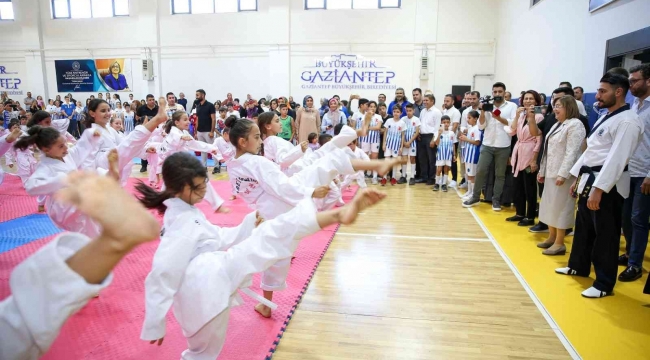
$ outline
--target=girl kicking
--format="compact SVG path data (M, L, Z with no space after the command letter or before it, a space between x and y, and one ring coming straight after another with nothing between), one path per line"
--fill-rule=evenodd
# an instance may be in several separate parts
M252 274L263 271L280 259L289 258L297 247L300 239L334 223L351 224L360 211L382 200L385 195L373 190L361 191L350 204L338 209L317 213L313 202L308 199L300 202L297 207L273 220L266 221L257 226L261 221L256 212L247 215L240 226L232 228L221 228L210 223L202 212L194 206L203 199L207 190L208 175L200 161L188 153L180 152L167 157L163 165L162 178L168 189L162 193L140 183L136 188L140 195L140 201L147 207L164 212L163 235L153 260L152 269L145 281L145 318L140 338L154 344L162 345L166 330L166 316L172 304L175 316L181 327L189 348L182 353L181 358L188 360L217 358L223 346L231 307L242 303L237 289L249 287Z
M388 161L350 159L342 149L335 149L290 177L286 176L275 163L262 156L257 156L262 146L259 127L248 119L231 119L226 125L230 128L230 139L236 150L235 158L231 160L229 171L230 179L238 196L242 197L249 206L259 211L263 219L272 219L289 211L304 199L323 198L327 195L331 181L339 174L346 175L362 170L375 170L382 175L400 163L399 159ZM289 256L277 262L263 274L261 287L264 291L264 298L272 300L272 292L286 288L285 280L289 269L291 257ZM271 317L271 309L263 304L258 304L255 310L265 317ZM265 113L259 116L270 116Z
M13 129L0 137L0 157L6 154L11 148L11 144L19 138L23 134L19 126L11 128ZM3 182L4 176L4 171L0 165L0 186Z

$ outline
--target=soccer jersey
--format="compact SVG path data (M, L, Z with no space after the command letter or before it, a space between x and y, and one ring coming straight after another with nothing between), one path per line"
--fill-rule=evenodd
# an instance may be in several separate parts
M128 134L132 131L134 130L134 118L135 114L132 110L128 112L124 112L124 125L125 133Z
M355 121L355 128L358 130L362 128L364 118L364 114L363 114L359 112L355 112L352 116L353 121ZM359 144L365 141L366 137L359 137L358 140L358 144Z
M364 142L366 142L372 144L379 144L380 142L380 131L378 130L370 130L369 129L368 134L365 138ZM369 127L373 127L380 126L383 122L380 115L374 114L371 120Z
M420 126L420 121L418 117L414 116L412 118L404 117L401 120L405 122L406 126L405 137L405 141L407 142L411 140L415 135L416 132ZM417 140L415 140L411 143L411 147L417 148Z
M384 125L386 129L386 149L394 151L400 151L402 146L402 134L406 129L406 125L402 119L396 121L393 119L388 119Z
M465 146L462 153L464 163L474 164L478 164L479 157L481 144L477 145L465 142ZM474 141L478 140L482 142L483 135L483 131L478 129L478 125L469 128L467 134L467 138Z
M455 134L451 131L443 131L443 134L436 133L436 142L438 137L440 137L440 141L437 148L436 160L445 161L451 161L453 157Z

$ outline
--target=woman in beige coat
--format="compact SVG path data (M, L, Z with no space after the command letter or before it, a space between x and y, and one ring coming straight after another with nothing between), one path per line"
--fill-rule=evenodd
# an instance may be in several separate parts
M566 251L564 240L566 229L573 227L575 218L575 199L571 198L570 190L571 184L575 179L569 172L580 156L583 142L586 136L586 132L583 123L578 119L579 111L575 99L571 96L563 96L555 101L554 106L555 117L558 121L550 130L543 145L545 149L538 175L538 181L545 184L539 210L539 220L549 225L549 238L536 246L544 248L543 255L564 255ZM533 127L534 122L528 122Z
M298 110L296 122L296 131L298 135L298 144L307 141L310 133L320 134L321 121L318 109L313 108L313 98L308 95L303 99L303 106Z

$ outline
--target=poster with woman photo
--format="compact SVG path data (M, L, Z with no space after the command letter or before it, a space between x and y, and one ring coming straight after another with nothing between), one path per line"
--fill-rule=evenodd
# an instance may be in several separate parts
M55 60L55 66L57 81L57 88L58 92L97 92L102 91L115 92L130 91L130 85L132 81L130 65L131 60L122 58L113 58L111 59L89 59L67 60Z

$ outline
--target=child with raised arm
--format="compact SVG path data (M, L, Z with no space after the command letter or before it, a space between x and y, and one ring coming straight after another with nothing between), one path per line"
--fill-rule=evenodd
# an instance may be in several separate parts
M449 116L443 115L441 119L441 125L435 137L435 143L437 147L436 162L437 171L436 176L436 183L434 186L433 191L439 191L440 189L444 192L448 192L447 183L447 176L454 157L454 146L455 134L450 129L450 125L451 121Z

